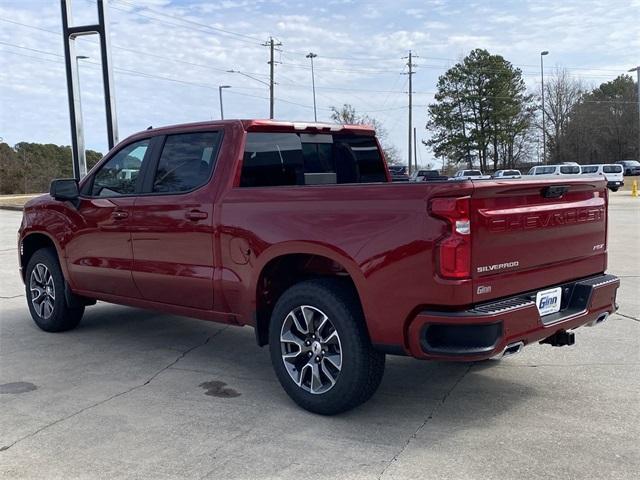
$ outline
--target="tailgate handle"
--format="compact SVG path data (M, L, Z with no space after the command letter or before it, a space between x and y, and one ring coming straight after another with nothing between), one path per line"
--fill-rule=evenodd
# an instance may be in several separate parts
M542 189L541 193L544 198L560 198L568 191L569 187L567 186L555 185L547 186Z

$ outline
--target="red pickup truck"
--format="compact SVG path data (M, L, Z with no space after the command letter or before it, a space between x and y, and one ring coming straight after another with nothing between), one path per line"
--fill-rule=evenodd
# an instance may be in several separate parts
M321 414L333 414L355 407L370 398L382 379L386 354L410 355L416 358L467 362L516 353L525 345L541 342L559 346L573 343L575 328L601 322L616 309L617 278L607 273L607 190L604 180L577 176L546 180L534 178L448 182L392 183L374 131L368 127L247 120L229 120L150 129L126 138L103 158L79 184L74 180L53 180L50 193L27 203L19 233L19 257L30 313L39 327L47 331L65 331L78 325L86 306L98 300L158 310L227 324L254 326L258 345L269 345L273 367L285 391L302 407Z

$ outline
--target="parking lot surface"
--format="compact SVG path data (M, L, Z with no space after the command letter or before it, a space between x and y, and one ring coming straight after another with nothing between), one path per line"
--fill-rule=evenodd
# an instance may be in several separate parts
M352 479L361 478L406 479L603 478L612 479L637 478L640 465L640 198L630 198L628 191L611 195L609 225L609 271L621 277L620 311L601 326L576 330L576 346L560 348L536 345L509 359L472 364L425 362L402 357L387 357L387 371L378 393L362 407L337 417L318 417L295 406L280 387L271 368L268 351L255 346L253 331L103 303L88 308L79 329L59 335L41 332L30 319L17 269L16 233L22 213L0 210L0 478L150 478L247 479L251 478Z

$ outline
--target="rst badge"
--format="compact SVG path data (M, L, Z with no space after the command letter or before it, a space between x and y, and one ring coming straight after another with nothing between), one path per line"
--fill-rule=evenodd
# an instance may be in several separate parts
M556 287L556 288L540 291L536 294L536 303L540 316L544 316L560 311L562 287Z

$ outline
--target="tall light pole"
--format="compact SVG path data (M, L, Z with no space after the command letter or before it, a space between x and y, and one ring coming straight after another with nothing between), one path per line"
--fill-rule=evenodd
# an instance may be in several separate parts
M317 57L317 54L313 53L314 52L309 52L305 57L310 59L311 66L312 82L313 97L314 115L314 121L317 122L316 98L315 89L314 66L314 64L313 59Z
M548 55L549 53L547 50L540 52L541 70L541 81L542 103L542 119L543 141L543 163L547 162L546 161L546 140L545 117L544 82L544 65L543 60L544 56Z
M231 88L231 86L229 85L220 85L219 88L219 97L220 113L220 117L222 121L224 119L223 102L222 91L227 88Z
M635 160L640 160L640 66L638 66L634 68L629 70L630 73L635 71L637 75L637 79L638 99L638 111L639 115L638 134L638 156Z

